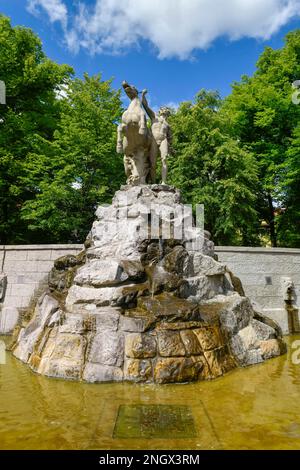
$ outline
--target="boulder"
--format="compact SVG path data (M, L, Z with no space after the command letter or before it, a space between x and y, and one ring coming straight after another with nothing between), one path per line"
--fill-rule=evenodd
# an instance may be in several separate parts
M33 317L29 322L26 328L22 328L20 331L18 341L14 351L14 355L23 362L28 362L29 359L34 350L34 349L40 338L44 333L44 331L53 314L59 310L59 305L58 301L48 294L44 294L39 300L36 306Z

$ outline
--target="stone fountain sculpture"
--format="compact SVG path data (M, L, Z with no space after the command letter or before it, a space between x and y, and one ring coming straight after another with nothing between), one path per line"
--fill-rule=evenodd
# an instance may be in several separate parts
M153 138L152 141L150 155L150 178L153 183L155 183L156 175L156 162L158 154L160 154L162 165L162 184L166 184L167 176L167 158L171 152L170 150L172 138L171 129L167 119L170 115L170 110L166 107L161 107L158 114L151 109L146 98L147 90L143 90L142 95L142 104L151 121L151 130Z
M138 96L138 90L124 81L122 85L125 92L131 101L127 110L122 114L122 121L118 128L117 153L124 153L124 166L128 184L146 184L150 169L149 155L153 139L150 129L148 130L146 116L140 100Z
M151 170L150 148L152 136L147 127L136 89L127 84L123 87L132 101L118 130L118 146L125 151L125 170L129 183L116 192L111 205L98 207L95 220L82 252L77 256L67 256L57 259L49 276L48 290L41 296L34 308L21 318L14 334L11 346L14 355L38 373L48 376L89 382L124 381L154 383L185 382L216 378L235 368L258 363L286 352L278 325L256 311L244 293L240 281L214 256L214 247L208 233L191 224L191 215L183 204L178 189L164 184L144 185Z
M159 113L155 113L150 107L146 98L147 90L143 90L142 95L142 100L139 99L138 90L133 86L124 81L122 85L125 92L131 101L129 106L122 116L122 121L118 128L117 151L119 153L124 154L124 163L125 173L127 177L127 184L138 184L155 183L156 177L156 163L158 154L160 154L162 165L162 183L166 185L167 173L167 158L170 153L171 141L171 130L169 125L167 119L170 114L170 110L166 107L160 108ZM151 121L151 128L148 128L145 110Z

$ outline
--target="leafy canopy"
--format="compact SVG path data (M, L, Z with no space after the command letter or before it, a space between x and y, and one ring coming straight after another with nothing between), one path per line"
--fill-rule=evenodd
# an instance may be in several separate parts
M257 229L256 225L257 215L253 207L256 198L255 191L257 183L257 169L255 160L250 153L240 148L238 142L227 134L226 121L219 111L221 102L217 93L201 91L196 97L194 103L189 102L181 104L176 114L171 117L173 136L174 157L170 160L170 181L182 190L185 201L192 204L204 204L206 226L213 236L214 241L220 244L230 244L251 243L255 242Z

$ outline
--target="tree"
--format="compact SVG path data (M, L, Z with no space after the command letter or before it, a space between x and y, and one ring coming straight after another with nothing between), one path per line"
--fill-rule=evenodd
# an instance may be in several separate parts
M287 152L291 143L294 130L298 124L300 116L300 106L295 106L292 101L292 83L300 77L300 30L287 34L285 46L281 49L277 50L267 47L259 59L256 71L252 77L244 76L240 83L234 83L232 93L225 101L223 111L228 123L228 128L234 138L239 138L244 149L249 150L255 155L259 169L259 185L257 189L257 201L256 208L259 213L261 221L265 220L269 225L270 237L273 247L279 242L288 246L296 240L289 235L285 239L285 232L290 234L297 231L297 225L287 213L295 213L295 205L299 199L291 198L287 192L290 187L286 179L290 173L287 167ZM286 228L280 219L285 212L284 220L290 225Z
M97 204L110 202L112 197L124 178L122 159L116 152L116 124L121 114L120 92L111 89L111 81L102 81L100 76L89 77L86 73L83 80L76 79L71 82L61 103L61 116L52 141L37 134L34 144L34 151L29 154L23 169L22 183L30 193L35 193L35 197L24 202L21 213L22 219L28 222L30 230L39 234L39 241L44 239L50 242L82 242L90 229Z
M51 139L60 115L60 102L57 98L57 90L59 86L69 81L73 72L71 67L57 64L46 57L42 50L41 41L31 30L23 27L12 27L8 18L0 15L0 79L6 83L7 106L0 105L0 243L9 243L32 242L36 240L29 235L27 225L20 215L25 202L35 197L35 192L32 187L23 185L23 174L29 153L33 150L34 135L47 139Z
M194 103L189 102L181 104L178 110L171 118L173 137L174 156L170 160L170 179L173 184L181 189L185 202L193 204L204 204L205 210L205 223L208 230L212 233L214 241L219 244L257 244L257 214L253 207L255 202L255 189L257 185L257 170L255 161L250 153L240 148L239 143L227 134L225 118L219 112L221 102L217 93L201 91L197 96Z
M290 147L287 149L285 162L282 169L284 176L282 179L281 185L282 203L285 209L279 218L278 223L278 240L281 245L285 245L293 247L300 247L300 164L299 160L300 156L300 125L298 124L293 133Z

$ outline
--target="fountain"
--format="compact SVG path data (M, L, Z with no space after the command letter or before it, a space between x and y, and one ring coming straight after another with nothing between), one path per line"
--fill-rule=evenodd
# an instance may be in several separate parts
M95 221L86 241L84 250L77 256L67 256L57 259L49 276L48 288L38 300L34 309L21 318L14 332L11 349L15 357L27 364L36 372L48 376L90 382L125 381L155 383L186 382L216 378L235 368L255 364L284 353L286 349L278 326L255 310L243 291L240 281L222 264L215 259L213 245L208 233L187 225L186 212L178 190L166 184L145 184L153 173L152 160L147 153L149 132L144 129L141 104L134 92L134 123L130 122L130 112L119 129L118 150L122 148L122 135L137 141L126 143L126 148L135 149L135 153L125 155L125 169L129 183L116 192L111 205L98 207ZM151 220L173 221L170 225L170 237L162 236L165 226L153 231L149 227L149 214ZM156 126L162 125L169 136L165 117L151 117Z

